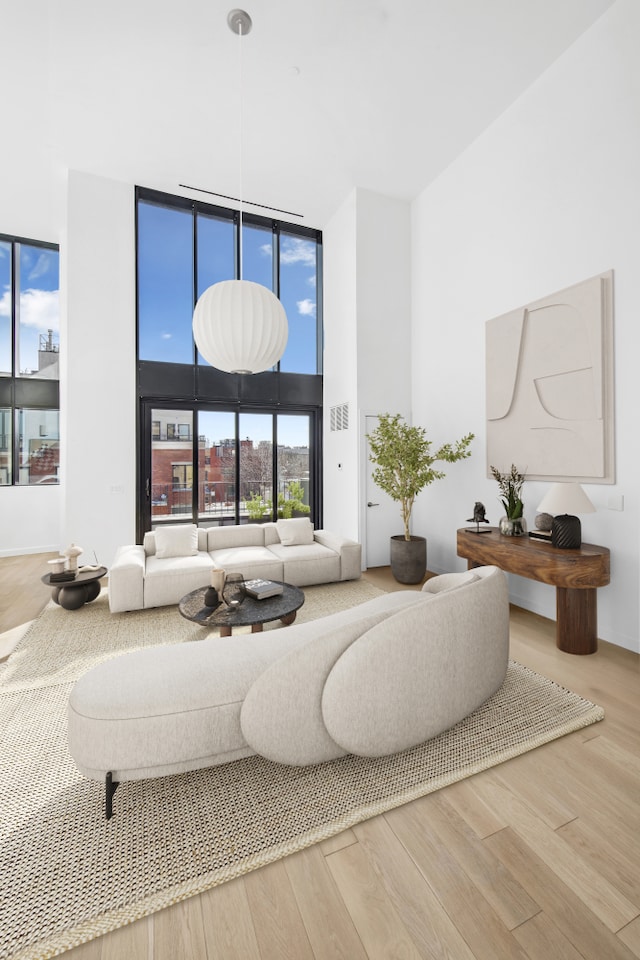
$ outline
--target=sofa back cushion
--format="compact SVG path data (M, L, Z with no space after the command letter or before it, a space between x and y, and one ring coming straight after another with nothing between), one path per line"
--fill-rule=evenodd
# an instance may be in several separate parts
M176 524L157 528L155 531L146 533L144 539L144 549L147 556L155 555L159 559L194 556L198 553L198 527L194 524Z
M425 597L426 601L399 612L361 636L340 656L327 679L322 697L322 715L330 737L350 753L371 757L382 756L410 748L439 734L470 714L500 687L507 672L509 642L509 605L505 574L496 568L484 568L491 572L460 588Z
M211 552L216 550L247 546L264 546L264 533L262 524L244 524L238 525L211 527L207 529L207 550Z
M313 526L308 517L302 518L282 519L277 521L276 525L279 538L283 546L293 546L308 545L314 543L314 531Z
M143 541L143 545L145 556L152 556L157 555L156 531L150 531L145 533ZM197 527L197 540L196 538L197 547L195 553L200 552L207 552L207 530L203 528ZM185 554L170 554L173 556L191 556L195 554L190 552ZM179 525L182 530L196 526L194 525ZM165 536L164 541L166 547L167 538ZM192 549L190 542L189 549ZM157 528L166 530L167 528ZM181 538L177 538L177 542ZM165 554L165 557L170 555Z

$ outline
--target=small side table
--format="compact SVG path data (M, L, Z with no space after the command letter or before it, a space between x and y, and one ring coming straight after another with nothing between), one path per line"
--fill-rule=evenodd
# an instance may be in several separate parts
M41 578L42 582L52 587L52 599L66 610L75 610L94 600L99 596L101 589L100 581L108 572L106 567L101 566L96 570L79 571L74 580L59 582L51 582L51 574L46 574Z

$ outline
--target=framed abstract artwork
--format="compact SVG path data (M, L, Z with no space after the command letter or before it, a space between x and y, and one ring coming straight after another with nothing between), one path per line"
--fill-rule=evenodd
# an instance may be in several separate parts
M529 479L598 483L615 483L614 444L613 356L613 271L609 271L486 322L487 477L492 464L503 470L515 462Z

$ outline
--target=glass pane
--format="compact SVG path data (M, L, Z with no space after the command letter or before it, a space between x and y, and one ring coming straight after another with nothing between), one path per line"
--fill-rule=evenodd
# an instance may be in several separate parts
M0 242L0 376L12 376L11 351L12 306L11 287L11 244L4 242Z
M240 521L267 519L272 519L273 503L273 473L272 454L273 416L269 414L241 414L239 419L240 455L240 482L239 486L240 508Z
M234 231L233 221L224 220L211 216L197 215L197 294L198 298L210 286L221 281L235 278ZM208 361L198 352L198 363L208 366Z
M273 256L272 231L267 228L245 224L243 226L242 275L242 279L249 280L266 286L269 290L273 290Z
M168 208L145 202L138 203L138 296L139 358L145 360L184 363L193 363L192 314L193 310L193 220L191 211Z
M235 415L230 412L218 412L200 411L198 415L198 437L199 483L198 499L199 519L218 522L235 522L236 471Z
M193 465L193 414L189 411L178 411L158 409L152 411L151 472L151 513L152 521L172 520L177 515L186 519L192 515Z
M197 218L197 275L198 283L197 296L199 297L206 288L218 282L234 278L235 274L234 239L234 225L232 221L199 214Z
M283 517L304 516L310 515L310 482L309 449L310 417L304 415L279 415L277 419L278 442L277 461L278 487L278 515Z
M280 363L281 371L312 374L317 373L317 339L316 335L317 309L317 245L314 241L282 233L280 245L280 298L287 314L289 329L288 343Z
M55 250L23 244L19 244L19 306L16 351L16 369L20 376L59 380L59 252Z
M12 423L11 410L6 408L0 409L0 485L7 485L12 483Z
M35 410L21 409L19 413L19 483L24 485L47 484L59 484L59 414L57 410Z

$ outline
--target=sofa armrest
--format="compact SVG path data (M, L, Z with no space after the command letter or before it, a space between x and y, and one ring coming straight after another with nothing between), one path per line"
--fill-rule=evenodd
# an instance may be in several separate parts
M341 561L341 580L359 579L362 573L361 558L361 544L355 541L323 529L314 530L314 538L317 542L339 554Z
M110 612L118 612L140 609L144 608L144 581L146 565L145 551L143 546L134 544L119 547L116 552L114 561L109 571L109 582L108 587Z

